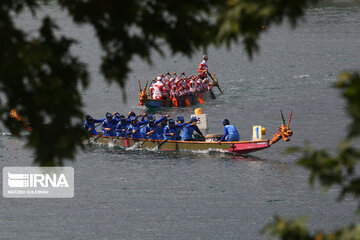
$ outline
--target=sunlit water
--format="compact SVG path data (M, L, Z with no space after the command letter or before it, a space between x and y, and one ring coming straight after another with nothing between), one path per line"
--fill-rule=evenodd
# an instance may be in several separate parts
M1 199L0 218L1 239L241 239L265 239L259 232L272 219L274 214L292 217L307 214L311 230L332 229L355 220L356 201L348 197L341 203L335 202L339 189L333 187L324 195L318 187L312 190L308 188L308 172L296 165L296 159L300 156L284 154L286 147L303 145L306 139L315 148L333 148L345 136L348 119L345 112L345 104L340 95L332 86L341 70L359 68L360 30L360 5L353 4L324 4L308 11L305 20L295 30L285 24L267 29L260 42L261 50L250 62L241 45L232 46L230 50L224 48L208 50L210 72L215 70L225 94L221 95L217 92L217 99L206 103L201 106L208 115L210 128L207 133L221 133L221 121L226 117L237 127L243 140L250 139L253 125L261 125L267 129L267 138L272 135L281 123L280 108L287 116L294 109L292 127L294 135L289 143L280 142L269 149L247 156L232 155L214 152L166 152L125 150L108 146L89 146L79 151L75 160L66 164L75 168L75 197L71 199ZM126 88L127 103L123 103L121 91L117 86L105 84L98 70L101 52L90 28L77 29L69 20L56 9L49 8L49 12L62 24L63 31L80 40L80 44L72 50L88 63L92 78L91 86L83 95L86 112L100 119L107 111L125 113L132 110L138 113L145 112L145 108L137 107L138 80L145 82L157 74L171 71L195 73L203 52L197 52L191 60L181 55L161 57L154 53L152 66L135 57L130 66L135 70L129 75ZM5 134L1 137L0 166L32 166L33 158L31 151L25 150L22 141ZM182 109L160 109L156 114L182 115L188 117L195 108ZM32 28L25 15L18 23L28 29Z

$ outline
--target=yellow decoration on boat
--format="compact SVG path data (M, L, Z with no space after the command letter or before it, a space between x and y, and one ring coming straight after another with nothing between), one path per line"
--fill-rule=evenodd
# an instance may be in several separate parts
M203 114L202 108L196 108L194 112L195 112L196 116L197 115Z

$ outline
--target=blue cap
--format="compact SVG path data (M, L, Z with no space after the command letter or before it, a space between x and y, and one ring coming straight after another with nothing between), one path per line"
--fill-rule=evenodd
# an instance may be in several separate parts
M179 116L177 117L177 121L179 121L183 123L185 121L184 118L185 117Z
M169 124L175 124L175 120L173 119L169 119L168 123L169 121Z
M191 117L190 122L197 122L199 120L195 117Z
M131 122L132 121L137 120L137 118L135 117L130 117Z
M107 112L105 116L107 117L105 118L112 118L112 114L108 112Z
M230 123L228 119L224 119L222 123L224 125L229 125Z

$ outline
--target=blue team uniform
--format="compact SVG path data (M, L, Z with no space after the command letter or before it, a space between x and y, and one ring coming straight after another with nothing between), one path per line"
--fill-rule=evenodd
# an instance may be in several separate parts
M117 138L118 137L126 137L126 132L131 122L131 120L129 119L122 119L125 121L119 121L119 122L116 126L115 130Z
M164 128L164 132L165 140L169 139L170 137L170 140L179 140L180 138L180 131L179 131L182 127L186 125L186 123L183 123L179 124L175 124L175 126L173 128L168 125ZM170 135L170 133L174 133L176 135L172 136Z
M236 128L232 125L225 125L223 131L224 129L224 132L223 136L220 141L223 141L225 139L227 141L238 141L240 140L240 136Z
M118 122L113 119L110 120L106 119L105 119L102 124L103 136L113 136L117 135L115 133L115 128L117 124L117 123ZM106 128L110 128L110 130L103 130Z
M89 131L87 132L91 135L98 135L100 134L96 131L95 127L95 123L99 123L104 121L106 119L93 119L92 123L90 123L87 121L84 122L84 128Z
M187 124L183 129L182 136L181 140L184 141L188 139L193 139L192 136L194 131L196 131L198 134L203 135L199 129L196 125L191 125L191 123Z
M144 121L140 121L136 123L136 125L132 124L134 123L130 124L130 125L126 132L126 136L131 135L132 138L136 138L139 139L143 137L140 131L139 131L141 126L142 126L148 123L149 121L150 120L146 120ZM134 133L132 133L133 130L137 131Z
M160 119L155 121L153 125L154 126L150 126L150 124L149 124L141 130L143 130L143 138L146 138L148 136L147 133L153 130L155 130L156 131L147 138L149 139L156 139L160 140L163 139L163 134L160 134L159 135L159 130L160 132L162 128L162 133L163 133L163 128L162 126L158 126L158 124L164 121L166 117L165 116L161 118Z

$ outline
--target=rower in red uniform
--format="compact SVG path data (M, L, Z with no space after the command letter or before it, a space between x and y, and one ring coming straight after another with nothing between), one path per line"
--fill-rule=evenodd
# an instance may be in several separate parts
M206 77L207 76L208 64L208 60L207 62L208 58L206 54L205 56L204 54L202 62L199 65L199 67L198 71L200 74L200 78L202 79Z
M161 100L163 98L163 94L164 90L163 91L164 84L162 82L162 77L160 76L157 77L157 82L153 85L152 92L152 98L156 100Z

